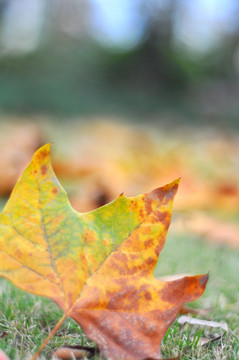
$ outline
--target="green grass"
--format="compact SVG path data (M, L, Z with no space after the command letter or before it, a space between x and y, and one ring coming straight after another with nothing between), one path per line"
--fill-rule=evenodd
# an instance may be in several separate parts
M167 241L155 271L156 276L179 273L204 273L209 271L209 281L204 295L190 306L197 308L210 308L208 314L197 317L215 321L226 321L231 331L226 333L218 328L201 327L190 325L179 325L177 320L168 330L162 344L162 352L165 357L171 357L180 355L182 360L196 359L209 360L239 359L239 283L238 279L239 269L239 251L208 244L198 237L187 236L181 237L169 232ZM61 317L62 311L50 300L28 294L11 285L8 281L2 279L0 285L0 348L4 350L12 360L29 359L31 354L35 352L50 331ZM41 359L49 359L53 349L62 345L94 345L91 341L87 339L78 325L72 320L68 318L47 346L42 354ZM216 334L222 336L218 340L210 343L206 346L198 346L199 339L203 337L209 337ZM99 359L99 354L94 359Z

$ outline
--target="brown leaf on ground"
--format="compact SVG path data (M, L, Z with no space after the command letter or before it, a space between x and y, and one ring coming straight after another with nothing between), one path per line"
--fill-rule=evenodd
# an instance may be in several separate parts
M52 354L52 357L56 357L59 359L64 360L81 359L87 357L85 358L90 358L99 352L97 348L81 346L65 346L54 350Z
M194 213L196 214L185 217L179 219L175 222L174 231L187 231L201 236L205 238L205 239L214 243L230 246L235 248L239 247L239 225L223 221L220 221L209 215L201 212Z
M206 347L210 345L211 343L222 339L223 337L223 335L213 334L209 337L200 337L197 344L197 347L202 346ZM193 341L193 338L192 339Z
M162 129L154 129L147 127L130 125L118 122L113 119L106 121L99 119L89 124L78 122L71 124L71 128L68 133L69 141L66 154L59 156L53 161L57 175L64 179L71 180L75 185L71 198L74 208L80 211L96 208L95 196L98 184L100 194L102 187L110 202L120 193L123 192L130 196L158 186L158 184L169 183L171 179L181 177L181 186L175 202L175 209L180 211L195 208L204 210L211 209L223 209L234 211L239 209L239 192L238 183L239 179L238 162L239 141L237 137L228 137L220 133L216 134L209 134L208 138L204 137L207 129L198 131L196 135L192 128L188 133L168 132ZM88 184L95 183L95 190L88 189ZM83 196L88 192L87 201ZM90 181L80 181L86 179Z

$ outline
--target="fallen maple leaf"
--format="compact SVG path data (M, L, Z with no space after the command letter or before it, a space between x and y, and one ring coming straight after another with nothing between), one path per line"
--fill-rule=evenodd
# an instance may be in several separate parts
M68 316L76 320L82 327L87 335L98 344L101 354L108 359L127 360L160 358L159 347L164 334L184 303L198 298L204 292L208 275L191 276L168 282L155 279L153 273L159 254L163 247L170 220L173 201L178 185L179 180L146 194L131 198L121 195L114 201L91 212L81 214L73 210L63 189L56 178L50 163L50 144L39 149L17 183L7 204L0 216L0 274L22 289L38 295L46 296L52 299L63 309L65 313L32 359L36 359L42 349Z

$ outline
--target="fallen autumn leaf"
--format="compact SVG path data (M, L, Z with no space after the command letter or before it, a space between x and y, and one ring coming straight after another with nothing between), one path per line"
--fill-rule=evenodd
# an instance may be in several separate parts
M0 274L22 289L38 295L47 296L56 302L63 309L64 314L41 347L31 360L36 359L39 353L69 315L81 325L87 336L97 343L102 355L112 360L160 359L159 347L166 330L176 317L185 302L192 301L202 295L209 275L187 276L170 282L157 280L152 274L165 241L167 230L170 224L173 201L178 187L178 180L149 193L129 198L122 194L114 201L93 211L81 214L72 208L65 192L59 183L51 167L50 158L50 144L39 149L17 183L8 202L0 216Z

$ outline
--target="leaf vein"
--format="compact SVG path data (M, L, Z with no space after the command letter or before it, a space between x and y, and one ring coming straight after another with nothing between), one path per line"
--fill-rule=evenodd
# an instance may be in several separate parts
M56 282L40 273L34 269L29 267L29 266L24 263L21 262L21 261L11 254L4 250L0 249L0 251L6 254L12 259L21 265L21 267L23 267L31 271L37 275L43 278L44 279L49 281L54 284L58 284Z

